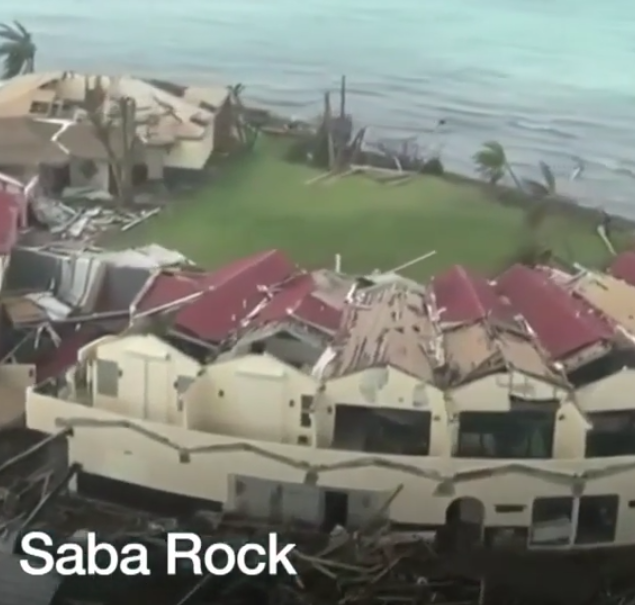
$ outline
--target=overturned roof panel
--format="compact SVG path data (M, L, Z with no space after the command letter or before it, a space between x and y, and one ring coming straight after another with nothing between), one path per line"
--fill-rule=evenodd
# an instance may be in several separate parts
M571 283L569 289L611 320L628 331L631 335L635 335L635 286L610 275L601 273L588 272Z
M327 379L354 373L371 367L391 366L415 377L428 381L433 379L434 355L437 336L433 325L427 315L425 297L423 293L400 284L368 293L359 303L349 305L345 310L342 325L329 351L330 360L321 371L323 378Z

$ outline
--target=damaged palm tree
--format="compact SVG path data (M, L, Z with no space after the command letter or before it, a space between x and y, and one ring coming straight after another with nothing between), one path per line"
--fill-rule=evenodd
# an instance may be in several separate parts
M19 22L15 21L11 26L7 24L0 24L0 38L2 41L0 44L0 54L4 59L4 64L2 77L6 79L14 77L23 74L33 73L35 66L36 47L31 33Z
M94 85L90 86L87 79L85 83L85 100L84 105L89 120L93 127L95 135L106 151L117 198L121 204L126 205L133 204L134 196L132 174L135 161L135 153L137 140L136 133L136 104L134 99L123 95L110 104L106 89L101 78L97 76Z
M246 110L242 100L242 94L245 88L243 84L239 83L228 87L229 98L233 114L233 123L236 129L237 136L242 147L249 150L253 149L259 135L259 128L252 124L245 118L246 114Z

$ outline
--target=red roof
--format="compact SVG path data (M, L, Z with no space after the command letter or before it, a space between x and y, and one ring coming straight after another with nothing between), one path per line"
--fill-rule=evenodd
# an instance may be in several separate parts
M7 192L0 190L0 254L5 255L9 254L18 240L19 233L20 209L15 196Z
M166 274L160 275L142 298L138 305L138 311L148 311L165 306L197 293L202 294L186 305L176 314L175 324L178 328L187 331L200 340L214 342L222 341L238 327L243 319L264 299L267 289L283 282L296 273L298 269L278 250L271 250L237 260L211 273L198 274L194 273Z
M609 269L609 273L615 277L631 285L635 285L635 252L631 251L627 251L617 256L613 261Z
M302 273L292 278L280 286L280 290L274 294L272 298L258 313L254 318L252 325L260 325L272 322L281 321L291 317L334 333L339 326L342 313L341 309L315 296L316 284L312 274Z
M77 364L78 360L77 358L79 350L89 343L98 338L103 332L94 326L86 325L64 338L56 349L50 351L36 362L36 383L38 384L51 378L58 377L68 369Z
M562 359L587 346L610 339L613 335L611 328L582 300L575 298L553 282L545 273L520 265L514 265L497 278L497 290L508 299L516 312L522 314L535 333L538 339L554 360Z
M483 277L470 271L459 265L455 265L443 273L432 278L431 284L435 295L437 308L444 310L441 317L444 322L453 322L470 323L491 317L506 321L512 320L514 314L509 304L505 303L497 294L495 288Z

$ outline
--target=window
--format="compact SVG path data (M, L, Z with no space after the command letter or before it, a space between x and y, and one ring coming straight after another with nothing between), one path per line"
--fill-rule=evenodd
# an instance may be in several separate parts
M37 101L32 103L29 110L31 114L48 114L50 107L49 103L37 102Z
M305 435L299 435L297 441L299 445L309 445L310 441L309 437Z
M535 411L487 412L464 412L459 414L459 433L456 456L461 457L488 458L550 458L552 454L556 414L551 411Z
M370 407L344 404L337 404L335 408L334 429L332 445L334 449L365 452L417 456L425 456L429 454L431 419L431 412L415 410L402 410L377 406Z
M619 497L615 495L594 495L592 496L582 496L580 499L577 530L576 531L575 543L580 545L597 544L613 542L615 538L619 504Z
M585 458L635 455L635 411L621 411L619 412L606 412L590 413L588 416L593 428L587 432L586 439Z
M565 546L570 544L572 533L573 497L545 497L535 499L533 505L529 544L535 546Z
M312 419L311 414L313 402L313 396L303 395L301 397L301 412L300 423L302 427L307 428L312 427Z
M99 359L96 361L97 385L97 390L98 394L109 397L118 397L118 385L120 374L119 366L116 362L108 360Z

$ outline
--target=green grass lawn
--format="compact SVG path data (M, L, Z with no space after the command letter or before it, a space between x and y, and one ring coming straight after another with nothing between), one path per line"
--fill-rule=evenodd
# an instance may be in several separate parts
M289 164L282 159L282 143L264 139L250 156L220 167L215 182L189 199L176 202L157 217L114 239L117 247L155 242L179 250L203 266L215 267L235 258L268 248L280 248L303 266L332 266L336 252L342 255L343 269L348 272L363 272L375 269L387 270L432 250L437 252L436 256L408 271L412 277L424 277L452 263L460 263L489 272L498 268L513 253L524 236L522 210L503 206L488 199L482 188L452 183L433 177L422 176L402 186L379 184L364 176L347 177L332 183L307 185L305 181L320 173L307 167ZM565 257L573 256L580 262L591 265L606 260L607 253L589 223L570 216L554 216L547 219L540 236Z

